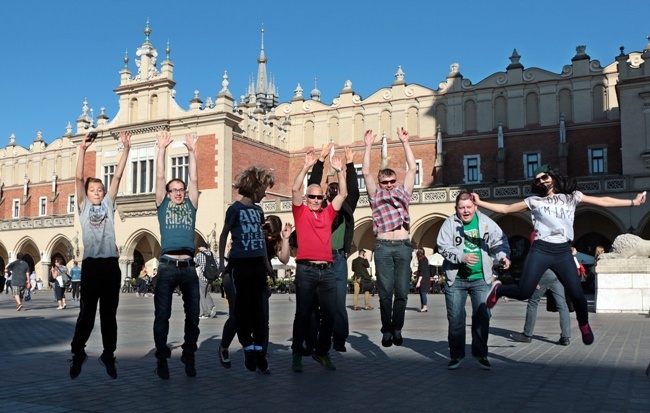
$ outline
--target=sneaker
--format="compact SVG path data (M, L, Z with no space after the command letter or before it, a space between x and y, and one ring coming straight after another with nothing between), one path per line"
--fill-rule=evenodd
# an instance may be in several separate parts
M447 367L448 370L453 370L459 368L464 359L463 357L459 358L452 358L449 363Z
M224 368L230 368L231 366L231 361L229 357L229 350L220 346L219 349L219 360L221 364Z
M115 357L110 356L104 353L103 352L99 359L99 362L105 367L106 371L106 372L111 378L116 379L117 377L116 364Z
M392 343L396 346L401 346L403 343L403 338L401 334L401 330L396 330L393 334Z
M567 337L561 337L560 340L555 343L555 344L559 345L566 346L570 345L570 339Z
M69 374L71 379L74 379L80 375L82 369L82 365L84 364L87 359L87 355L84 353L77 355L73 355L71 361Z
M262 351L257 349L254 353L255 360L258 371L263 374L270 374L270 371L268 367L268 362L266 358L266 354Z
M474 356L474 357L479 363L481 367L481 369L485 370L489 370L491 369L491 365L489 362L487 357L480 357Z
M330 370L331 371L336 370L336 368L332 363L329 357L328 353L322 356L315 353L312 356L312 358L321 364L326 370Z
M373 310L374 308L374 307L367 305L369 306L364 307L365 310Z
M185 366L185 372L188 377L196 377L195 358L192 356L188 356L182 355L180 360Z
M254 372L257 370L257 366L255 356L255 351L253 350L246 350L244 351L245 355L245 366L249 371Z
M525 335L522 331L522 333L515 332L510 334L510 337L514 340L518 342L531 343L532 339L532 337Z
M592 344L594 340L594 336L589 324L587 324L583 326L579 326L582 336L582 340L585 345L590 345Z
M213 306L210 312L209 317L212 318L216 318L216 313L217 311L216 306Z
M383 333L381 343L383 347L389 347L393 345L392 333Z
M155 371L156 374L162 379L167 380L170 378L167 360L166 358L161 358L157 360L157 365Z
M338 352L347 352L347 350L345 344L346 343L334 343L333 345L333 349Z
M199 315L199 319L206 319L211 318L205 315L201 315L200 317Z
M300 353L294 353L292 356L292 370L295 372L303 372L302 358L302 354Z
M492 309L496 304L499 298L496 294L497 290L502 283L498 280L493 282L486 299L486 304L488 308L488 309Z

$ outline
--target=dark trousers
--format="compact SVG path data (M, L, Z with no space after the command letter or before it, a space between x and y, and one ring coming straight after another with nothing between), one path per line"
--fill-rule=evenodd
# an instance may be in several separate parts
M570 299L574 306L578 323L582 326L588 323L588 304L583 292L574 259L571 250L570 242L558 244L541 241L535 241L531 246L529 253L524 262L521 278L518 285L506 285L498 288L497 295L522 300L530 298L533 294L544 272L549 269L553 271L564 287L566 295Z
M98 303L100 307L100 323L104 353L111 357L116 349L117 337L117 329L116 314L118 306L121 277L118 258L85 258L82 263L84 274L81 281L80 306L80 312L76 323L74 336L71 345L71 352L76 355L83 354L85 346L94 327Z
M266 269L267 257L259 257L243 259L231 259L232 275L237 295L234 307L237 335L242 347L253 345L264 347L267 340L267 332L264 308L265 294L267 289L266 276Z

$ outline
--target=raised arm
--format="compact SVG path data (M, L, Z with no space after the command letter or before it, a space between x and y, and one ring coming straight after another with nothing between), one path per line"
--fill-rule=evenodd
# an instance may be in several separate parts
M346 180L348 195L345 202L350 206L353 211L355 210L358 200L360 196L359 187L356 170L354 166L354 152L348 145L345 149L345 153L346 163L345 167L346 171Z
M316 162L316 158L313 150L309 150L306 155L304 164L302 168L299 172L294 180L292 187L292 197L293 205L298 206L302 205L303 201L303 198L301 190L303 183L304 178L306 175L310 167Z
M337 171L337 175L339 186L339 192L336 197L332 201L332 205L335 210L338 211L340 210L347 196L347 186L345 174L345 170L343 168L342 160L338 155L334 155L331 162L333 168Z
M166 152L167 148L173 141L171 138L171 134L168 130L157 134L158 150L156 165L156 205L160 205L167 194L166 191L165 168L166 162Z
M113 202L115 202L119 188L120 183L128 158L131 146L130 143L131 134L127 131L121 131L119 134L121 140L124 147L122 155L117 165L114 176L109 189L109 194Z
M290 223L286 223L283 229L281 234L282 240L282 245L280 250L277 255L279 260L284 264L288 264L290 257L290 250L289 239L291 234L293 230L293 225Z
M406 161L408 169L407 169L404 181L404 186L407 192L411 194L414 186L416 177L417 167L413 153L410 147L408 130L407 132L404 128L398 128L397 133L398 137L402 143L404 148Z
M331 149L334 145L331 141L328 145L323 145L322 149L317 161L312 168L312 172L309 179L307 185L310 185L315 183L320 185L322 180L322 176L323 172L325 159L329 156Z
M81 207L86 197L84 175L85 154L87 150L94 140L94 139L89 136L87 133L82 142L78 152L78 157L76 170L75 181L77 204L78 209L81 210Z
M364 145L365 143L364 155L362 163L362 172L365 181L367 192L370 197L374 197L376 193L376 184L374 179L370 171L370 154L373 143L377 136L372 134L372 130L367 130L364 136Z
M472 192L472 199L476 205L482 208L495 212L503 214L516 213L525 211L529 208L523 200L512 204L505 204L491 203L481 200L478 194Z
M196 145L197 139L196 134L186 134L184 144L188 150L189 164L188 166L189 180L188 184L189 198L194 207L198 209L198 200L199 196L198 183L198 170L196 154Z
M626 199L622 199L610 197L599 197L587 195L583 194L582 201L587 204L595 205L603 207L624 207L639 206L646 201L646 191L640 193L632 200Z

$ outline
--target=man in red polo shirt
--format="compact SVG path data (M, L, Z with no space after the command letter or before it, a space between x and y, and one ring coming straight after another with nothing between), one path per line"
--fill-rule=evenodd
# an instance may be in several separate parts
M336 280L332 265L331 226L347 195L347 187L341 158L335 155L331 161L332 167L336 170L339 187L339 193L326 208L322 208L324 196L323 189L317 184L308 185L306 193L306 206L303 202L302 185L307 172L315 163L317 159L312 149L306 155L304 165L296 177L292 187L293 213L298 247L296 257L296 313L293 327L292 368L294 372L302 372L303 343L308 331L310 318L313 311L313 299L317 294L321 315L321 319L316 346L312 357L328 370L335 370L335 366L331 363L328 352L331 346L336 299Z

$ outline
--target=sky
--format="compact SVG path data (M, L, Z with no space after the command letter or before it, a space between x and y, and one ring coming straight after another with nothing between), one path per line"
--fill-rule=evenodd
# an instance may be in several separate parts
M299 82L307 98L316 80L324 103L331 104L349 79L355 92L365 98L392 83L399 64L407 81L436 90L457 61L461 74L475 84L493 73L504 71L515 47L525 68L537 67L559 74L575 54L576 45L587 45L586 53L604 66L613 62L622 45L627 52L643 50L650 32L648 0L628 0L617 3L601 0L554 1L475 0L457 1L421 0L385 1L297 0L270 1L160 0L153 2L78 0L0 0L0 148L5 146L13 132L19 145L28 147L40 130L47 144L62 136L69 121L74 126L86 98L96 117L104 106L110 122L118 112L118 96L112 91L118 86L125 53L130 57L129 68L136 74L135 52L145 39L143 31L148 19L152 32L149 40L159 52L159 63L164 59L166 44L170 42L177 102L186 110L197 89L203 101L219 92L224 71L228 71L231 92L238 102L246 90L251 74L256 74L263 26L268 76L274 78L282 102L290 101Z

